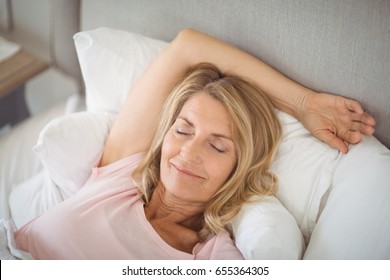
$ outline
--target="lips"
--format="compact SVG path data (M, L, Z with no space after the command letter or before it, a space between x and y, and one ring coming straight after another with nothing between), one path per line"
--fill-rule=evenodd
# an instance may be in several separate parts
M179 165L178 164L170 163L172 166L174 168L179 172L188 176L189 176L200 179L205 179L205 178L201 176L190 170L189 169Z

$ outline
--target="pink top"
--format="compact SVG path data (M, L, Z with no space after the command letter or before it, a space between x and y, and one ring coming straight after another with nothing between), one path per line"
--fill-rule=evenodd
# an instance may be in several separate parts
M93 172L83 188L73 196L31 221L15 232L15 239L17 247L28 252L36 259L243 259L242 255L235 246L228 233L224 232L212 237L206 241L195 246L192 254L185 253L170 246L159 236L145 216L140 193L133 183L130 176L142 158L143 154L136 154L101 168L93 167Z

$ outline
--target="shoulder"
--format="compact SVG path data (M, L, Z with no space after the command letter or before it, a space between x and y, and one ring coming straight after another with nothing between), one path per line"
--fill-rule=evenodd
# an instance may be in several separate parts
M99 185L103 188L107 188L107 186L118 186L118 187L122 186L131 187L131 188L135 187L132 177L133 172L138 166L144 157L144 153L139 153L126 157L104 166L99 166L100 157L93 166L91 174L88 180L82 189L90 189L91 187L96 190Z
M220 233L219 232L216 236L215 249L215 254L213 258L214 259L244 259L241 253L237 247L236 248L234 240L230 237L230 235L228 231L224 231Z
M198 254L198 258L201 259L230 260L242 260L244 259L241 253L237 247L236 247L233 239L231 239L230 235L227 231L223 231L209 238L204 242L198 245L201 245L197 248Z
M117 160L107 165L102 166L101 163L103 157L102 153L99 158L92 167L92 175L97 176L95 177L100 176L109 175L117 173L124 173L128 176L135 170L141 161L144 157L145 153L144 152L140 152L140 153L133 154L123 158Z

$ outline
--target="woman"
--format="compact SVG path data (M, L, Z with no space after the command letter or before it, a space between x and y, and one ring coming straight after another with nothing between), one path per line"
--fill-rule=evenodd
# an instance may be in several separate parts
M204 34L191 30L183 30L163 52L140 79L130 94L108 137L101 159L87 183L75 196L57 206L18 230L15 235L17 246L29 252L36 258L146 259L238 259L243 258L224 228L251 194L271 194L275 192L275 178L268 170L280 137L280 126L272 109L272 105L295 116L320 139L343 152L347 152L347 145L343 142L357 143L363 134L373 134L374 119L363 111L358 102L327 94L317 94L293 82L255 58L239 50ZM214 63L224 73L231 73L225 77L211 64L197 66L186 76L188 70L202 62ZM257 88L261 89L270 98L270 102ZM167 102L161 114L164 102L168 98Z

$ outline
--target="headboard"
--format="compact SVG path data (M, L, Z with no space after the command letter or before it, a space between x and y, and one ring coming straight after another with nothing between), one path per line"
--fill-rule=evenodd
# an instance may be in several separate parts
M80 30L93 29L102 26L126 30L169 41L183 28L191 27L210 34L237 46L260 58L290 78L314 90L330 92L358 100L377 120L376 137L389 148L390 145L390 1L382 0L326 0L297 0L293 1L277 0L248 0L244 1L228 0L150 0L146 1L128 0L80 0Z

